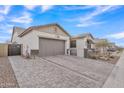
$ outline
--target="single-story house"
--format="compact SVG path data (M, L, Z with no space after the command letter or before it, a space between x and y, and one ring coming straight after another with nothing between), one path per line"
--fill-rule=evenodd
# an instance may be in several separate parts
M87 51L88 50L92 50L94 47L94 41L93 43L94 38L91 33L86 33L73 37L71 37L71 39L70 44L71 42L70 48L71 46L70 53L71 55L75 55L81 57L85 57L86 51L85 53L85 49Z
M13 30L11 41L13 43L22 44L22 55L25 56L28 54L29 55L37 55L41 57L46 56L62 55L67 54L65 55L69 54L68 50L70 47L70 36L68 32L67 34L67 31L63 29L60 25L55 23L56 24L50 24L37 26L33 26L26 29L25 29L18 27L14 27Z

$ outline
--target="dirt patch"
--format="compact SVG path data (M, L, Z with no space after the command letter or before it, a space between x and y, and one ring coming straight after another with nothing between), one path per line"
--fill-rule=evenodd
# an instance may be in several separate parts
M13 69L12 68L10 63L9 62L8 58L6 57L0 57L0 87L3 88L12 88L19 87L15 76L14 73Z
M112 64L116 64L118 61L120 57L119 56L115 56L117 57L109 58L109 60L107 60L107 57L105 61L105 57L100 59L93 58L89 58L91 59L103 62L111 63Z
M111 60L107 62L109 63L114 64L116 64L117 63L120 57L116 57Z
M102 60L102 62L106 62L112 64L116 64L118 61L120 57L119 57L115 56L117 57L111 58L108 60ZM100 61L102 59L97 59Z

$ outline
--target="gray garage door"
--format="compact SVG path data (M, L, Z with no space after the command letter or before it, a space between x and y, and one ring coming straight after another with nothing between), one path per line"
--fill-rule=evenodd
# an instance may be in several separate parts
M60 55L64 55L65 53L65 41L61 40L49 39L44 38L40 38L39 43L39 56L43 57L44 56L49 56Z

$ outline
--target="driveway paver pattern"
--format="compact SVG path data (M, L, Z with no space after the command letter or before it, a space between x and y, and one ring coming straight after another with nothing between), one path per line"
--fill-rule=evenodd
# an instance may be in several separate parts
M81 88L98 87L102 87L102 86L105 81L105 80L112 70L114 66L115 65L107 63L101 62L97 62L94 60L83 59L81 58L69 56L61 56L43 57L44 58L37 57L34 59L25 59L19 56L13 57L9 57L9 58L13 68L18 82L20 87L35 87L58 88Z

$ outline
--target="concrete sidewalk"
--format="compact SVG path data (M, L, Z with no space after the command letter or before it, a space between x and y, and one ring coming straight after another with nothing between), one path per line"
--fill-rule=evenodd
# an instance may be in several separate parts
M109 77L105 83L103 87L106 88L124 88L124 50L119 60L118 61L118 62L115 66L112 72Z

